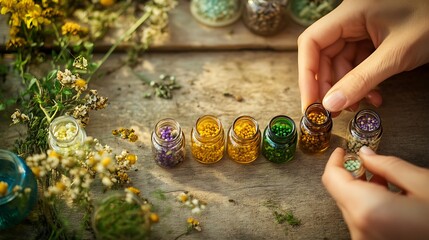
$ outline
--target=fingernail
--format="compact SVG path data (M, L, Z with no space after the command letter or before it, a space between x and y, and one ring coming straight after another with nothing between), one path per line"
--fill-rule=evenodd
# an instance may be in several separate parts
M374 155L375 153L372 149L366 146L362 146L359 151L359 153L366 155Z
M347 100L343 93L339 91L334 91L334 92L326 96L323 100L323 106L328 110L332 112L340 111L343 110L343 106L346 104Z

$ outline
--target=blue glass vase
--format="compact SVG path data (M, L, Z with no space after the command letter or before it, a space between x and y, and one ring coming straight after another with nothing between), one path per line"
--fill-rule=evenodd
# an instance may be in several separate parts
M0 150L0 182L1 186L0 199L0 230L7 229L17 224L26 218L32 209L36 205L37 199L37 182L32 172L22 159L15 154L6 150Z

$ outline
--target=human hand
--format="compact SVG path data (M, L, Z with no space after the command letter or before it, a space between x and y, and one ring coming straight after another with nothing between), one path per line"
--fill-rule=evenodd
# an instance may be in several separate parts
M344 0L338 7L305 30L298 39L298 48L299 82L303 112L307 106L314 102L322 102L325 108L334 113L347 109L356 110L361 100L365 98L374 106L379 106L382 102L382 97L374 88L381 82L392 75L415 68L429 62L429 24L426 23L429 10L429 0L382 0L378 1L368 0Z
M398 158L390 156L377 155L369 147L361 147L359 154L365 168L376 176L376 182L355 179L343 166L343 160L345 153L343 149L337 148L332 154L326 166L322 179L323 183L339 207L348 226L352 239L429 239L429 169L420 168ZM403 194L395 193L389 190L386 185L378 184L384 179L401 188Z

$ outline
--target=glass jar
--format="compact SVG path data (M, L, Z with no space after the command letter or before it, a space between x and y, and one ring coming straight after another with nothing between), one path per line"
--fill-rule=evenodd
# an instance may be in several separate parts
M253 118L249 116L241 116L236 118L228 132L227 147L227 151L230 158L235 161L239 163L245 164L250 163L256 160L259 155L260 151L261 139L261 133L257 121Z
M206 115L199 118L196 123L191 132L191 151L194 158L198 161L202 163L215 163L222 159L224 153L225 145L224 129L219 119L214 116Z
M288 12L291 18L297 23L305 27L309 26L316 21L331 11L341 3L341 0L290 0L289 6L288 8Z
M344 156L344 168L351 173L353 177L359 179L366 180L366 177L365 172L366 172L365 168L364 168L361 160L357 154L351 153L349 153Z
M286 23L287 9L287 0L246 0L245 3L244 9L242 14L243 22L247 28L256 34L266 36L275 34L279 32L284 28Z
M301 119L300 124L300 130L299 145L301 150L308 153L318 153L327 150L330 145L330 141L332 126L332 121L330 112L325 109L321 103L312 103L306 110L304 115Z
M152 223L151 218L151 206L133 193L127 192L114 192L101 200L95 207L92 217L92 228L94 231L96 239L133 239L137 240L144 239L150 239L151 227ZM134 226L131 229L130 226Z
M347 130L347 150L350 152L357 153L362 146L367 146L376 152L382 135L382 129L381 120L379 116L376 112L372 110L365 109L358 112L355 116L349 123Z
M0 150L0 230L2 230L13 226L25 219L36 204L37 200L37 182L32 172L22 159L15 154L6 150Z
M203 24L212 27L219 27L228 25L233 23L239 19L241 15L241 0L191 0L190 7L191 12L193 17Z
M153 132L152 133L152 150L155 162L160 166L167 168L171 168L175 167L184 161L185 157L185 137L183 132L178 122L171 118L167 118L161 120L157 123Z
M72 151L80 147L83 142L85 141L86 137L86 133L84 129L80 126L76 119L71 116L61 116L56 118L50 123L48 141L51 148L55 151L62 153L69 151Z
M289 116L280 115L273 118L265 129L264 131L262 143L262 155L268 160L275 163L282 163L287 162L293 159L295 154L297 142L297 134L296 127L294 122Z

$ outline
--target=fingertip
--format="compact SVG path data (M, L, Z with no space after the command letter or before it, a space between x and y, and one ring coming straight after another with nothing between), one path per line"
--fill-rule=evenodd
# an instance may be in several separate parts
M324 107L329 111L332 112L339 112L344 109L345 106L347 102L347 99L343 92L337 90L329 93L325 96L322 102Z
M359 155L375 155L375 153L372 149L367 146L363 145L365 146L362 146L359 150Z

